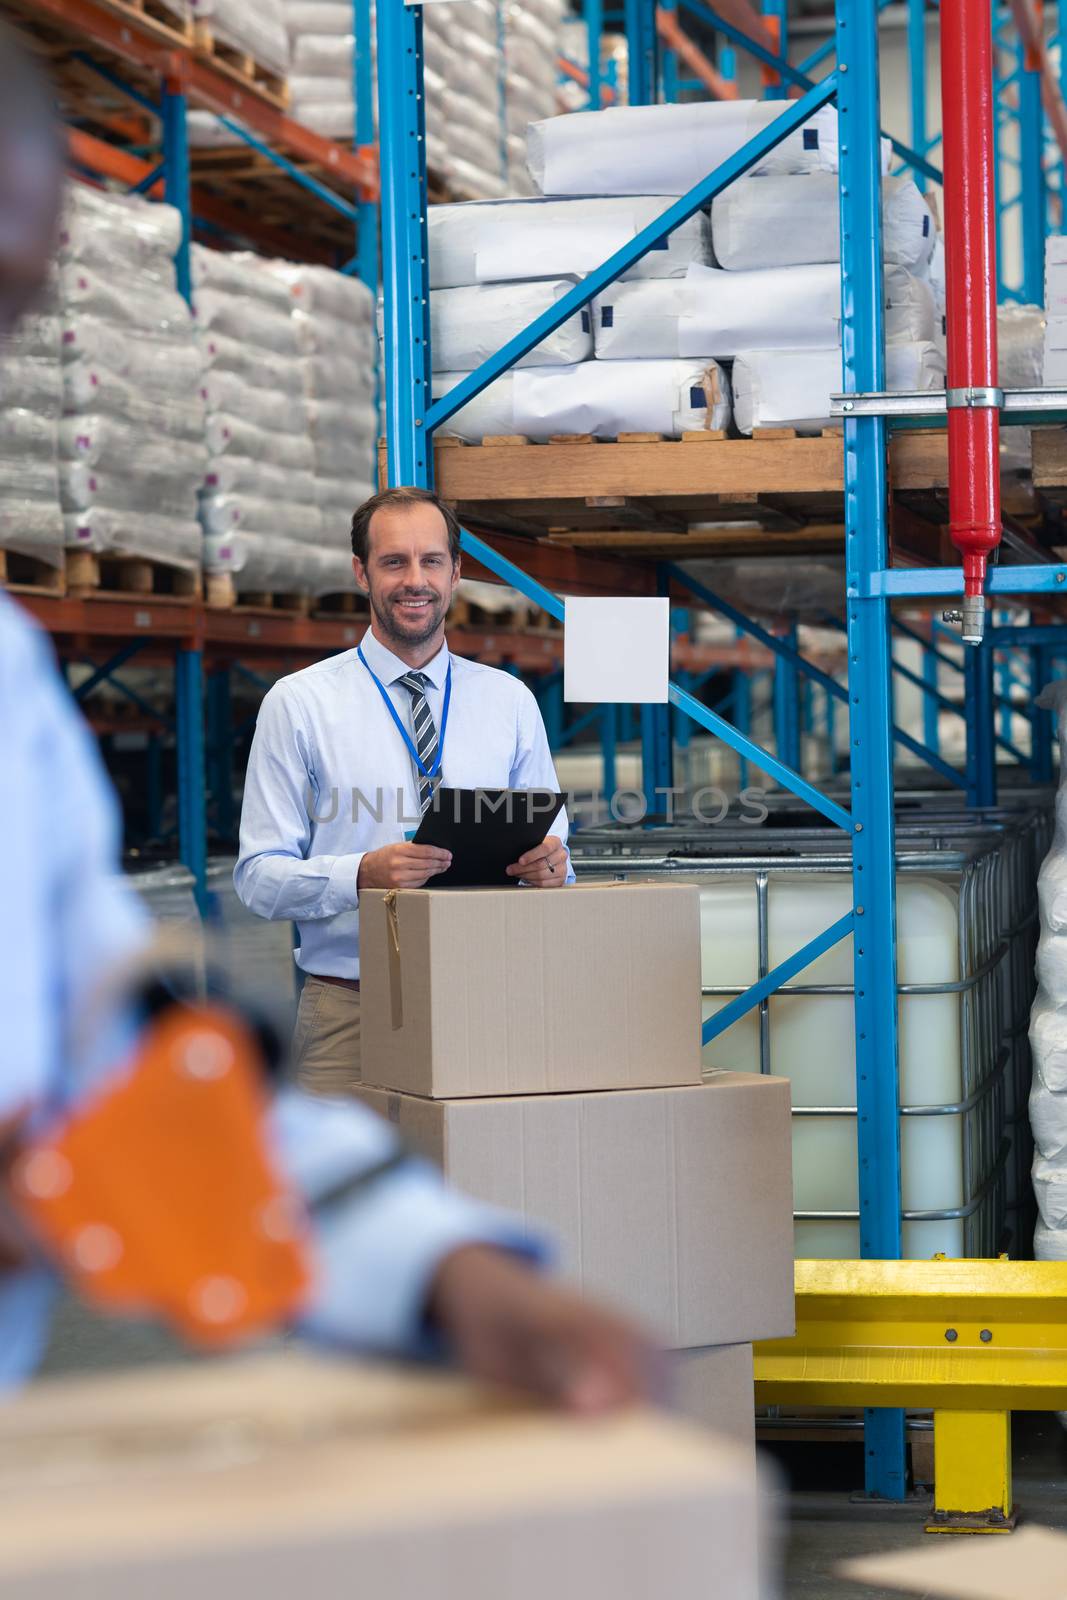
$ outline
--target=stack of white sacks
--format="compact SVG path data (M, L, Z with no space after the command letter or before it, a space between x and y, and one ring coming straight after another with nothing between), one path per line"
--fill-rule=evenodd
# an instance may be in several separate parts
M1030 1116L1035 1145L1033 1181L1040 1216L1034 1238L1034 1256L1039 1260L1067 1260L1067 740L1064 721L1067 714L1067 682L1059 681L1046 686L1036 698L1037 707L1058 713L1061 763L1054 838L1038 878L1040 932L1036 966L1038 989L1031 1015L1030 1040L1033 1062L1033 1083L1030 1100Z
M1047 387L1062 387L1067 385L1067 237L1052 234L1046 239L1045 258L1045 305L1047 320L1045 329L1043 379Z
M534 193L526 162L526 128L555 114L557 107L557 42L564 7L561 0L502 0L505 40L506 88L506 149L508 193L513 196L528 195Z
M446 177L455 189L479 198L505 194L506 146L504 115L503 25L497 0L450 0L449 4L426 5L423 11L425 114L428 168Z
M167 565L194 570L200 567L202 542L197 513L197 489L205 468L204 407L200 394L201 354L192 315L176 287L173 257L180 237L180 217L172 207L78 188L70 191L60 242L58 288L61 309L64 412L59 431L60 479L66 546L95 553L150 558Z
M322 518L324 545L336 553L334 576L330 589L347 590L355 584L348 559L350 523L354 508L374 492L374 460L378 424L374 398L374 300L371 291L357 279L321 267L274 262L271 269L289 290L301 354L308 421L314 460L314 498Z
M511 431L542 440L555 433L649 431L677 437L684 431L725 427L731 416L731 383L724 363L733 363L733 415L742 432L773 423L815 432L829 423L830 396L841 388L836 114L825 110L772 151L755 175L739 181L716 200L709 219L698 212L586 309L572 318L445 426L467 440ZM431 312L435 394L440 395L669 206L675 191L698 181L779 113L774 103L736 102L611 110L554 118L529 128L528 166L545 199L432 209L430 214ZM939 320L928 273L936 232L933 217L910 180L885 179L887 379L892 388L921 389L943 384L944 360L935 340Z
M323 520L316 494L315 463L306 396L305 363L288 287L261 258L246 254L226 254L195 246L193 252L194 301L206 360L207 441L210 454L200 507L205 537L205 567L211 573L231 573L238 592L258 591L324 593L343 586L337 551L325 545Z
M61 324L53 306L24 319L15 333L0 343L0 549L29 556L57 568L61 565L64 534L58 474L58 433L63 391L59 359Z
M282 0L189 0L183 4L174 0L164 0L174 9L209 28L213 36L224 44L253 58L256 62L281 78L287 74L289 63L288 41Z
M354 91L356 49L353 0L284 0L284 15L289 41L290 63L290 114L296 121L330 139L345 141L353 139L356 113ZM372 61L374 54L374 30L372 6L370 35Z

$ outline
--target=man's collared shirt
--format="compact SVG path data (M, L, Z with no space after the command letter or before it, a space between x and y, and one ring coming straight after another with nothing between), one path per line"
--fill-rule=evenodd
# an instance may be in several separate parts
M294 919L299 929L298 964L309 973L354 978L359 976L357 873L364 853L409 839L419 823L418 774L411 754L355 648L278 681L261 705L246 776L235 886L244 905L266 919ZM446 679L451 662L452 686L439 779L452 788L558 788L557 778L540 711L531 692L512 675L450 654L446 644L421 670L430 681L424 693L440 735ZM413 736L411 694L398 680L413 669L390 652L368 628L361 645L366 662L382 684L405 728ZM553 835L567 837L565 811L552 824Z

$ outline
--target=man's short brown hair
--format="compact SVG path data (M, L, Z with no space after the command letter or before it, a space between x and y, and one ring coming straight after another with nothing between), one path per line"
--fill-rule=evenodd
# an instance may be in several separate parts
M460 525L452 509L432 491L416 487L395 487L380 492L366 500L354 513L351 528L352 552L366 566L369 554L369 530L372 517L380 510L402 510L426 504L433 506L439 511L445 523L448 539L448 546L453 566L458 562L460 555Z

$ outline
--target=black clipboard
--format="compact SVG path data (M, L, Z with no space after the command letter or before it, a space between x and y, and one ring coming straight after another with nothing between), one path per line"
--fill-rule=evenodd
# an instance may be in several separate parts
M544 840L565 804L565 796L550 789L511 790L503 789L455 789L439 786L412 842L447 849L452 853L452 865L444 872L429 879L425 887L517 887L520 880L506 875L506 868Z

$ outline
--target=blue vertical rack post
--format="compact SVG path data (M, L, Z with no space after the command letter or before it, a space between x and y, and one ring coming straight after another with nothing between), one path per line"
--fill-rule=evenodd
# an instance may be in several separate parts
M1044 169L1044 124L1039 66L1031 60L1022 40L1016 44L1018 106L1021 251L1022 260L1021 299L1028 304L1043 305L1044 257L1047 200Z
M777 53L784 57L787 55L788 23L787 0L762 0L761 10L764 17L768 19L777 30L777 38L775 42ZM770 100L784 99L786 95L786 88L781 76L769 72L764 91L764 98Z
M624 0L624 14L627 48L628 98L630 105L646 105L655 103L659 76L655 7L646 0Z
M370 0L353 0L354 19L353 36L353 92L355 108L355 142L357 146L368 146L374 143L374 72ZM357 203L357 230L356 273L375 296L378 288L378 208L376 202L360 199Z
M179 835L180 856L194 878L194 890L201 913L207 910L206 867L207 860L206 781L202 650L194 643L179 646L175 664L175 700ZM175 261L178 290L188 302L192 303L191 244L192 227L187 102L182 80L168 79L162 86L161 105L166 200L177 209L181 219L181 235Z
M901 1170L899 1118L895 851L889 602L871 591L870 574L889 565L885 420L874 416L844 419L847 622L853 839L854 945L859 1177L860 1249L864 1258L897 1259L902 1255ZM836 0L844 392L881 391L884 386L880 116L877 15L874 7ZM904 1412L878 1409L865 1415L865 1485L870 1496L901 1501L906 1492Z
M604 7L603 0L582 0L582 11L585 22L588 53L588 108L595 111L601 109L602 83L600 54Z
M908 0L907 27L910 101L911 143L913 149L925 156L928 151L926 75L926 0ZM926 188L925 176L917 172L916 180L922 190Z

